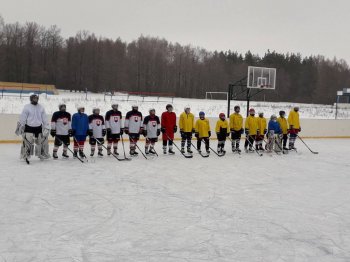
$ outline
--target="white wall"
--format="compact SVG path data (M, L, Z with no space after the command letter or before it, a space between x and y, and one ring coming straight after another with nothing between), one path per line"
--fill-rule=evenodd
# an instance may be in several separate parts
M350 120L330 120L308 119L301 119L301 125L302 129L301 136L304 137L311 137L322 138L333 137L337 138L346 137L350 138ZM13 142L20 141L20 137L18 137L14 134L18 119L19 119L19 115L15 114L0 114L0 121L1 125L0 130L0 142ZM217 118L209 118L211 126L212 132L214 131ZM179 137L179 133L177 133L177 137Z

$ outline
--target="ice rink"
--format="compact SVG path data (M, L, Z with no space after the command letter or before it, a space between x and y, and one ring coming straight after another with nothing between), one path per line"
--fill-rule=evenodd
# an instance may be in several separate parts
M350 139L309 140L306 142L315 150L320 152L317 156L312 154L297 140L298 153L291 152L287 155L265 154L261 158L254 153L238 155L227 152L226 156L219 158L213 154L208 158L202 158L195 152L193 159L185 159L177 152L175 156L163 155L147 161L141 155L131 161L118 162L112 157L94 158L83 164L76 160L53 160L41 161L34 158L30 166L19 160L19 144L0 145L0 262L24 261L45 262L205 262L239 262L350 262ZM216 141L211 141L212 148L216 148ZM161 153L160 142L157 149Z

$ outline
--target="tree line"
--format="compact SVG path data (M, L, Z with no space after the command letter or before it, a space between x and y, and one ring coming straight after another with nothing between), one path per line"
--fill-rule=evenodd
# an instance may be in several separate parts
M247 75L247 67L251 65L277 68L276 91L267 91L254 99L258 100L331 104L335 102L336 91L350 86L350 70L348 65L344 60L332 59L327 59L321 55L304 57L300 54L290 53L284 54L269 50L262 56L253 54L249 51L243 54L232 51L217 51L211 52L201 48L169 42L165 39L141 36L137 40L127 43L119 38L115 40L97 36L86 31L80 31L74 36L64 39L58 26L43 27L34 22L6 24L0 16L0 81L54 84L57 88L75 91L110 92L122 91L137 92L171 93L178 97L203 98L206 91L227 92L228 84L234 82Z

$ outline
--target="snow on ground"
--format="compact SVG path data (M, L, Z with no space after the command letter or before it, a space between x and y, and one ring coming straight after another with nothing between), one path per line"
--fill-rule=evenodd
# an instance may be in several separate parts
M226 156L219 158L213 155L205 159L196 154L193 159L185 159L178 154L174 156L162 155L154 160L145 160L141 156L129 162L117 162L111 157L90 159L90 163L82 164L76 160L33 160L29 166L18 160L19 144L0 145L2 155L0 159L0 261L52 261L59 262L76 261L106 262L110 261L137 262L230 262L234 261L261 262L341 262L350 261L350 167L348 155L350 140L305 140L321 154L313 155L298 141L299 154L280 155L273 154L260 157L253 153L239 156L228 152Z
M59 95L40 95L40 103L44 105L49 115L58 110L59 103L66 103L68 112L75 112L77 106L84 105L87 113L92 112L92 108L99 107L103 114L107 111L111 109L111 103L119 103L119 108L124 114L131 109L131 105L137 102L142 113L146 114L150 108L155 108L158 114L164 111L166 104L171 103L174 105L174 109L177 114L181 113L186 105L190 105L192 111L196 116L200 111L204 111L208 117L217 117L222 112L227 113L227 102L224 100L214 100L196 99L178 98L154 97L127 96L124 94L118 94L112 97L99 94L88 93L87 98L85 93L73 93L61 90ZM278 114L279 110L284 110L288 113L292 106L299 105L301 118L318 119L335 119L335 107L330 105L304 104L291 103L251 102L251 107L255 108L257 112L262 111L268 117L273 114ZM28 96L20 98L17 94L13 96L8 96L0 97L0 113L9 114L19 114L23 108L24 105L28 103ZM338 119L350 119L350 107L338 108ZM231 113L235 105L240 105L242 109L242 113L246 111L246 102L232 101L231 106Z

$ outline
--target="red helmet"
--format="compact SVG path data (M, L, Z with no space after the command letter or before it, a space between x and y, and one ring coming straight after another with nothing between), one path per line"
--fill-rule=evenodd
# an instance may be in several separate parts
M225 114L224 113L220 113L219 116L219 118L225 117Z
M255 110L252 108L250 108L249 111L249 113L254 113L255 115Z

